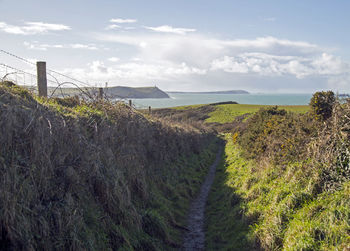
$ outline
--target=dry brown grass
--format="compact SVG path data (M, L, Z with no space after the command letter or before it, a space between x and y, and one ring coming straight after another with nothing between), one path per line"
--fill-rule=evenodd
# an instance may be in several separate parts
M342 184L350 179L350 124L350 100L348 100L344 103L336 102L333 107L332 115L328 120L324 122L317 138L312 141L308 148L309 153L322 169L322 185L325 190L336 190L340 188Z
M159 175L168 163L176 161L180 156L199 153L212 137L204 131L188 127L173 126L169 123L148 120L144 116L123 104L114 105L109 103L100 102L93 104L83 104L77 103L72 106L63 107L55 101L38 102L26 91L8 83L0 85L0 247L6 249L23 250L67 250L106 249L124 246L132 247L130 240L139 238L130 236L130 232L142 232L143 220L140 209L149 206L151 196L148 179L160 179Z

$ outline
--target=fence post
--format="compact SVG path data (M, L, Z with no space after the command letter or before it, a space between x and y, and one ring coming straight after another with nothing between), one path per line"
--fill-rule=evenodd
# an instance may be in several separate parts
M103 99L103 88L99 88L98 98L101 100Z
M151 115L151 106L149 106L149 115Z
M36 63L37 67L37 79L38 95L41 97L47 97L47 84L46 67L46 62L38 62Z
M129 100L129 106L132 107L132 100Z

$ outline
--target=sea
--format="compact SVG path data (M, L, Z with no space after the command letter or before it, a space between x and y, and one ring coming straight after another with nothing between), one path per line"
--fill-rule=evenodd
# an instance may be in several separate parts
M133 99L132 101L135 107L140 109L144 108L148 108L150 106L153 108L163 108L179 106L202 104L206 104L219 102L232 101L238 102L240 104L279 105L307 105L312 97L312 94L202 94L180 93L167 93L171 98L151 99Z

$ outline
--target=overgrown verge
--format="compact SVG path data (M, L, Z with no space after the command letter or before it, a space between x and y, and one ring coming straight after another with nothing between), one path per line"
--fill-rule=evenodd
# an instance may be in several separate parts
M350 195L349 191L350 185L349 123L350 103L339 103L335 102L332 106L331 113L327 118L322 118L314 113L298 115L274 108L261 110L244 122L231 133L226 135L227 144L226 149L226 159L214 184L215 188L210 195L210 206L208 212L208 236L207 245L209 249L232 250L248 250L260 248L266 250L343 250L350 248Z
M151 121L123 104L114 105L102 102L85 103L73 98L67 99L46 100L35 98L25 90L7 82L0 85L0 231L0 249L12 250L171 250L180 247L186 211L190 201L197 191L209 165L215 157L216 145L210 132L190 127L173 126L159 121Z

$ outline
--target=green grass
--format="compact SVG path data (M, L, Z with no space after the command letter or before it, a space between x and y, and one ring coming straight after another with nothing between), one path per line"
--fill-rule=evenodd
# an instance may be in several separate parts
M210 123L221 123L219 124L229 123L234 121L236 117L241 116L247 114L252 114L258 111L259 109L263 108L272 107L269 105L262 105L240 104L226 104L222 105L215 105L215 111L208 113L209 118L206 119L205 122ZM306 113L310 109L308 105L291 105L289 106L277 106L281 109L284 109L291 112L300 113ZM192 110L194 111L198 109L209 105L202 104L198 105L194 105L184 106L173 107L173 109L180 111Z
M199 104L197 105L192 105L180 106L172 107L172 109L179 110L184 110L195 109L206 105L202 104Z
M259 105L239 104L229 104L225 105L220 105L216 106L216 110L213 112L209 113L209 118L205 121L211 123L215 122L220 123L226 123L233 122L237 116L240 116L246 114L251 114L258 111L259 109L268 107L270 106L264 105ZM309 106L304 105L306 106L299 105L301 106L278 106L280 109L284 109L288 111L299 113L304 113L308 111L309 110Z
M206 236L206 246L207 250L254 250L254 236L251 232L247 221L242 214L241 202L242 198L236 192L232 185L230 176L233 171L233 165L227 166L226 163L230 157L225 153L221 162L217 169L216 176L208 198L208 206L206 210L206 226L207 231ZM247 161L241 158L236 158L233 164L237 167L241 167L247 165Z
M312 166L310 159L279 166L268 164L259 166L255 161L243 159L240 148L232 141L232 137L229 133L226 137L228 141L225 152L225 165L218 170L218 176L214 183L214 188L210 195L210 204L207 215L208 219L207 247L211 250L235 250L252 249L257 241L264 250L344 250L350 247L350 182L346 183L338 192L320 192L316 184L319 184L320 174L318 170Z
M350 213L350 184L349 182L344 185L342 189L332 194L324 193L314 200L297 211L286 230L284 240L284 250L349 250L350 246L350 223L349 219Z

